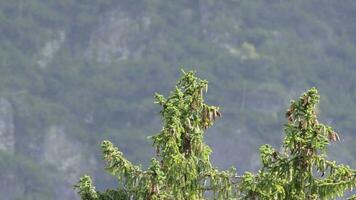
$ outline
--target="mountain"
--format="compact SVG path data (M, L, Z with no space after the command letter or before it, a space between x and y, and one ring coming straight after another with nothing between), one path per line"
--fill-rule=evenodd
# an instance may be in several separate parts
M151 143L146 137L160 131L159 106L153 105L153 96L155 92L167 94L174 86L181 69L198 71L198 75L209 81L208 102L221 108L223 116L207 134L207 141L213 149L213 163L222 168L235 166L240 173L246 170L256 170L258 166L258 147L266 142L278 146L283 137L284 114L291 99L295 98L311 87L317 87L321 95L319 114L323 122L332 125L341 135L342 143L331 146L330 157L356 168L355 132L356 105L356 2L351 0L337 1L302 0L298 1L260 0L195 1L123 0L76 1L34 0L0 0L0 194L5 194L5 199L78 199L72 188L81 174L86 173L93 175L99 188L115 187L113 180L106 176L102 166L99 144L103 139L111 139L133 162L148 163L151 154Z

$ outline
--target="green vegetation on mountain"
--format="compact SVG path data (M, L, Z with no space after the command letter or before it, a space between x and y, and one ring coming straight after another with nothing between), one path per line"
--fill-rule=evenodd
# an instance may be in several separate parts
M167 93L179 75L179 70L183 65L186 70L196 69L201 77L208 79L211 83L207 101L220 106L225 118L207 133L207 143L214 148L211 158L214 164L222 168L236 166L239 173L248 170L255 171L260 168L256 149L261 145L267 143L277 148L281 141L284 108L289 100L311 87L317 87L324 99L318 109L321 119L343 133L343 145L331 145L330 158L356 167L356 153L354 136L356 116L356 23L356 2L352 0L334 1L301 0L297 1L261 0L196 1L120 0L78 1L60 0L1 0L0 5L0 125L0 160L8 160L11 156L11 164L1 165L0 184L0 193L9 195L7 199L21 198L30 199L74 199L72 185L83 172L93 173L98 188L106 188L113 185L111 177L103 175L97 148L100 141L107 139L118 145L131 161L142 161L144 167L149 165L149 158L154 154L145 138L159 130L160 122L156 114L159 110L152 105L152 95L156 91ZM20 177L30 175L35 168L38 173L31 180L31 184L26 184ZM4 183L10 183L12 190L1 187ZM52 180L49 185L44 180Z

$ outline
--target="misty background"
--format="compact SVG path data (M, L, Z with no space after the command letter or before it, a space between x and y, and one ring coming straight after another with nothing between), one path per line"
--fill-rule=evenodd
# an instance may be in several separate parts
M283 136L284 115L291 99L297 98L310 87L317 87L322 98L318 111L321 122L331 125L341 135L341 143L331 144L329 153L330 158L356 168L355 128L356 116L356 0L310 0L287 1L277 0L171 0L99 0L95 1L75 0L0 0L0 200L61 199L77 200L73 186L84 172L92 176L98 189L116 188L116 179L106 174L100 150L100 141L109 139L134 163L146 166L154 153L147 137L160 131L159 106L153 104L153 96L155 92L167 95L174 87L181 70L197 70L197 75L209 81L209 90L206 96L207 104L220 106L223 116L206 134L206 142L213 148L212 161L218 167L224 170L234 165L240 174L247 170L256 171L260 165L258 147L266 143L280 149Z

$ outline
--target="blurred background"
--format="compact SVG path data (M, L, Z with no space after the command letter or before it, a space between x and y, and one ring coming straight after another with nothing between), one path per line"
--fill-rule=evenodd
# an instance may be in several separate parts
M356 168L356 52L356 0L310 0L287 1L277 0L177 0L173 1L155 0L99 0L95 1L77 0L0 0L0 200L79 199L72 188L84 172L92 176L98 189L116 187L115 179L106 174L100 151L100 141L108 139L118 146L131 161L146 167L153 153L150 140L146 137L160 131L159 106L153 104L153 95L156 91L167 96L174 87L182 69L195 71L210 83L206 101L212 105L220 106L223 116L207 133L206 142L213 148L212 161L220 170L235 166L240 174L246 170L255 171L260 167L258 146L268 143L280 149L283 136L284 115L290 100L296 98L312 86L318 87L321 97L321 103L318 109L321 122L331 125L342 137L341 142L330 146L329 157Z

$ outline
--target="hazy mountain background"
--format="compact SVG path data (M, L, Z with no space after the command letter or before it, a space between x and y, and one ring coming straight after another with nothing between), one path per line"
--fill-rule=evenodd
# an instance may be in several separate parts
M310 0L287 1L277 0L183 0L179 1L149 0L99 0L95 1L77 0L0 0L0 200L78 199L72 187L83 173L93 175L98 188L115 187L115 180L104 173L99 144L104 139L111 139L132 162L146 165L153 154L151 143L146 137L160 131L159 106L153 105L153 93L157 92L167 95L174 86L182 68L186 70L195 69L199 76L209 80L208 103L221 107L223 116L207 134L207 141L214 150L212 157L213 163L223 169L234 165L241 174L246 170L255 171L259 166L258 147L266 142L278 148L283 137L284 114L291 99L298 98L300 94L313 86L317 87L321 95L319 111L321 121L334 127L341 134L342 142L331 146L330 157L340 162L356 167L356 45L356 0Z

